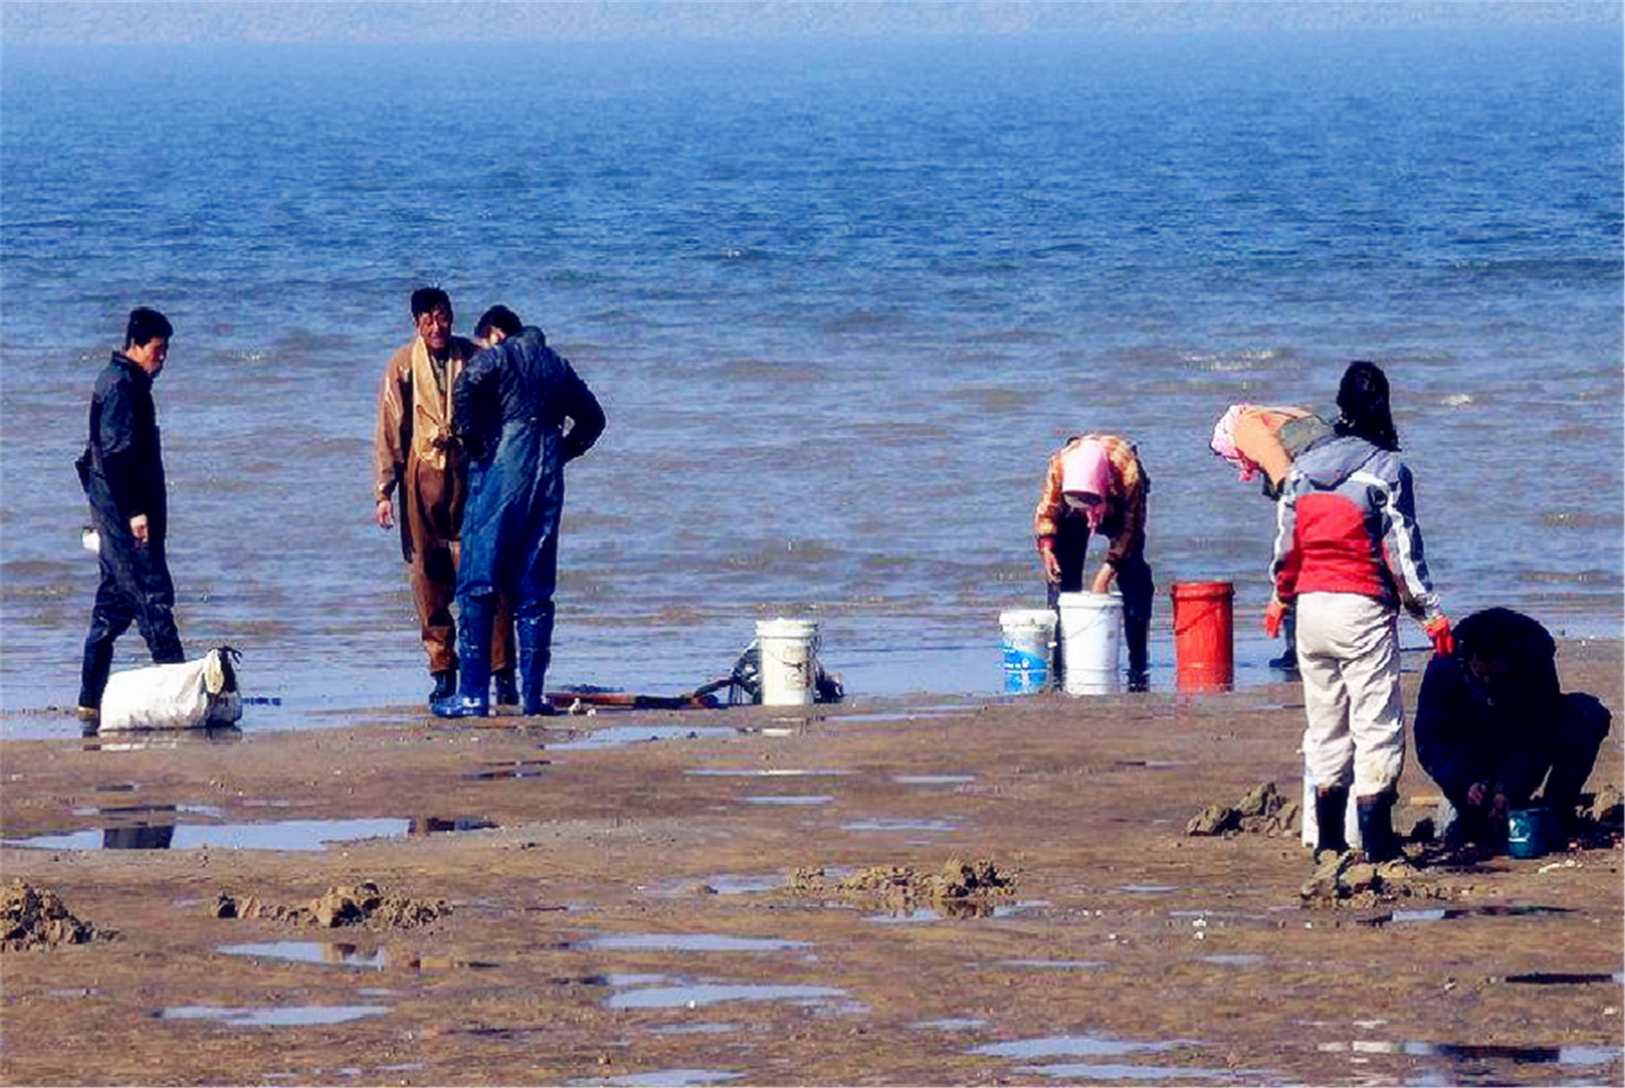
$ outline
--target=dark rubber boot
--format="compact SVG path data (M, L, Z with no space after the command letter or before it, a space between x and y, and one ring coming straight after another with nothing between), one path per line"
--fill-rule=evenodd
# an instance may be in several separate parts
M520 673L522 688L522 714L529 716L551 716L556 712L545 693L545 676L550 663L550 648L554 617L551 607L539 614L519 617L516 622Z
M490 646L493 621L493 604L489 595L471 595L460 600L460 612L458 652L461 676L458 691L451 697L430 703L435 716L448 718L485 717L489 716L490 675Z
M83 711L99 712L102 696L110 676L114 647L112 639L97 639L94 635L86 641L82 669L81 688L78 700L78 707Z
M1269 668L1290 672L1298 671L1296 647L1296 611L1288 609L1282 620L1283 652L1268 662Z
M1349 790L1346 786L1316 787L1315 802L1315 814L1317 826L1317 840L1315 851L1317 857L1322 850L1331 850L1340 855L1349 849L1345 832L1346 813Z
M1148 675L1149 661L1148 645L1150 621L1149 617L1124 615L1124 639L1127 651L1129 678L1144 678Z
M1363 850L1369 861L1378 863L1393 860L1403 855L1402 844L1392 825L1392 809L1397 797L1393 792L1386 791L1375 795L1358 797L1356 803Z
M494 700L496 705L503 706L517 706L520 701L514 671L512 668L497 671L493 675Z
M455 695L457 690L457 669L448 669L430 673L435 685L429 697L431 703L448 699Z

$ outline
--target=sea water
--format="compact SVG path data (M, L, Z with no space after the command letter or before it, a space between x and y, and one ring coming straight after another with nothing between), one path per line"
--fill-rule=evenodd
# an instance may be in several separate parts
M190 651L234 645L250 693L282 697L282 716L422 702L430 685L396 535L374 525L371 489L375 396L385 359L411 335L408 294L428 283L451 292L460 334L498 301L543 327L603 401L610 426L596 449L569 468L551 682L676 693L725 673L764 617L818 618L825 664L855 693L999 691L999 612L1043 601L1030 521L1047 454L1074 433L1108 431L1135 439L1152 480L1147 553L1158 581L1152 686L1172 686L1171 584L1234 582L1239 684L1279 649L1259 633L1273 529L1271 504L1207 449L1212 424L1232 402L1301 403L1329 413L1346 362L1372 358L1386 369L1434 580L1451 615L1508 604L1569 635L1620 636L1622 580L1621 53L1615 29L1525 26L1516 30L1144 35L814 44L6 47L0 71L1 310L0 315L0 711L72 705L97 568L78 540L87 513L71 464L84 442L87 395L134 305L160 307L177 329L156 393L164 432L179 626ZM116 669L148 660L134 630L120 641Z

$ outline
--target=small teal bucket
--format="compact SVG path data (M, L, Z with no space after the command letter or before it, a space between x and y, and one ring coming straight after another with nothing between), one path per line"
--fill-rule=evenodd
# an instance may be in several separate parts
M1539 806L1513 810L1508 813L1508 834L1507 843L1508 853L1511 857L1523 859L1539 858L1547 854L1546 842L1547 808Z
M1004 678L1004 691L1008 694L1031 694L1047 690L1050 685L1050 668L1054 651L1057 615L1049 609L1020 609L1001 612L1000 621L1003 636L1002 647Z

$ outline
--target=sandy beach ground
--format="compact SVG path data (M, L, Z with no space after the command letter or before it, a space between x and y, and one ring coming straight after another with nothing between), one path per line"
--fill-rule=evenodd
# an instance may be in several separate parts
M1335 903L1302 898L1315 867L1293 831L1189 836L1186 823L1213 802L1233 805L1263 782L1299 795L1301 690L1284 683L1223 695L851 700L833 708L637 711L451 726L402 705L317 730L256 731L250 706L241 738L226 744L162 737L6 742L0 748L8 910L19 907L19 880L69 916L30 931L43 946L0 955L0 1066L5 1084L1309 1084L1622 1083L1623 886L1617 833L1528 861L1409 845L1416 871ZM1625 786L1621 644L1564 642L1559 659L1566 689L1596 692L1617 719L1589 787ZM1401 831L1430 815L1435 787L1412 761L1402 781ZM1407 706L1413 706L1421 657L1407 654ZM110 849L147 839L169 849Z

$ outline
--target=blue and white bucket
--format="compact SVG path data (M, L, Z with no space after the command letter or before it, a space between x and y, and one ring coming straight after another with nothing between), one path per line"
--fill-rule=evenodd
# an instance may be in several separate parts
M1057 613L1048 609L1012 609L1000 613L1004 678L1004 691L1009 694L1030 694L1046 690L1050 684L1050 672L1058 623Z
M1547 809L1542 805L1527 808L1511 810L1507 817L1507 852L1513 858L1532 859L1544 856L1547 852Z

